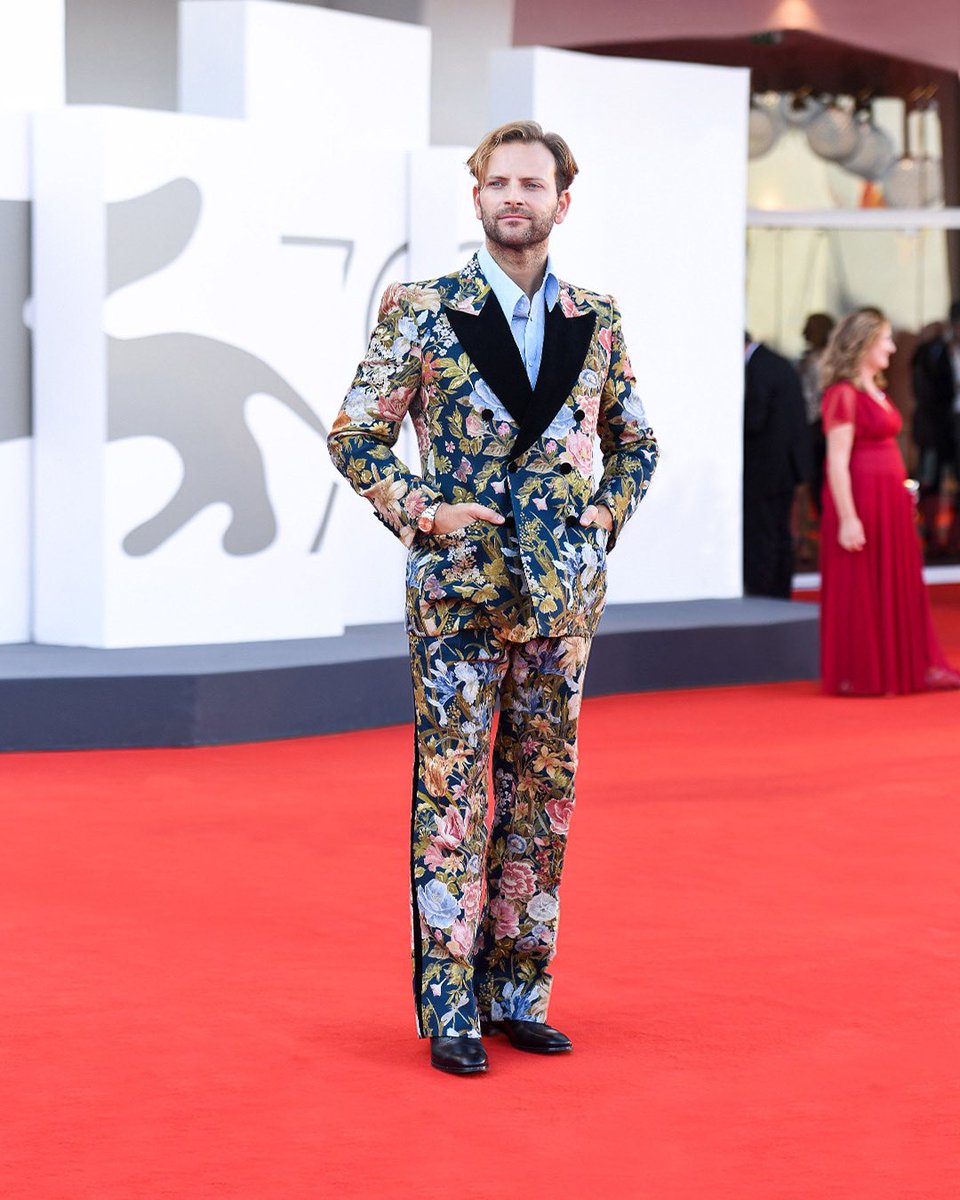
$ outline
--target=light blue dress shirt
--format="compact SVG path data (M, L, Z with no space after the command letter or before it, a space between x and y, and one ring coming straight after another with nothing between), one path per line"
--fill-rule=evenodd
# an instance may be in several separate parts
M548 257L543 281L539 289L531 300L513 280L501 269L484 245L476 252L480 267L504 313L525 366L532 388L536 384L542 356L546 310L552 310L558 299L559 285Z

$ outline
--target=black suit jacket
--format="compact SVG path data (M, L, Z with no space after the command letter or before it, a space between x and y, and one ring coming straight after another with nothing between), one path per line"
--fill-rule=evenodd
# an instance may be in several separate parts
M811 480L813 473L812 452L801 383L797 371L787 359L760 343L746 364L744 414L744 497L758 497L790 492L799 483Z
M914 441L920 448L935 447L941 455L950 456L953 443L953 404L956 387L950 345L942 336L918 345L911 362L912 381L916 403L912 429Z

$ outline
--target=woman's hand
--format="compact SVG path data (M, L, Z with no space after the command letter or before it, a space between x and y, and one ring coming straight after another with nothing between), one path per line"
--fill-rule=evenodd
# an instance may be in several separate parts
M503 517L496 511L476 503L449 504L444 502L439 505L435 515L432 534L447 534L462 528L475 521L481 520L496 524L503 524Z
M840 524L838 541L843 550L854 552L862 550L866 543L864 531L862 523L858 517L854 516L843 519Z

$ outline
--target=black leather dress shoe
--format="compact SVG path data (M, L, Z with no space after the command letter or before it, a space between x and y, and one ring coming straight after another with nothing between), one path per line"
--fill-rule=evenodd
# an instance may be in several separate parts
M439 1070L455 1074L471 1074L487 1071L488 1059L481 1041L475 1037L431 1037L431 1065Z
M544 1023L529 1021L504 1019L500 1021L482 1022L480 1031L485 1034L497 1032L503 1032L514 1048L529 1052L547 1054L568 1052L572 1050L571 1040L563 1033Z

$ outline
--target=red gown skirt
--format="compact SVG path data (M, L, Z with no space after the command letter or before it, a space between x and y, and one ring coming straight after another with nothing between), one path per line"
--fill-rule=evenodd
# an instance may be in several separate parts
M922 558L915 524L913 500L905 486L905 470L896 438L902 423L896 410L845 382L829 387L823 398L824 430L852 421L855 429L850 471L855 508L864 528L866 544L862 551L847 552L838 543L839 519L829 483L824 484L821 532L821 663L823 690L829 694L852 695L900 694L960 685L960 677L945 660L934 631L922 568Z

